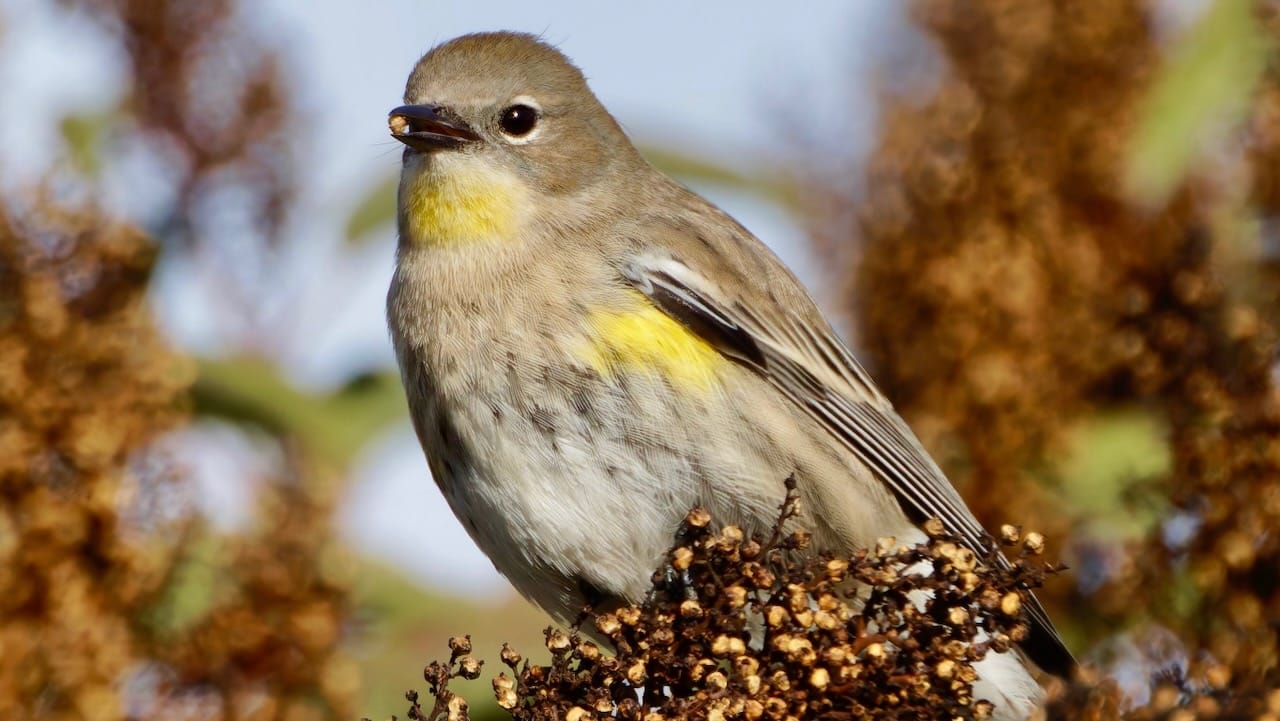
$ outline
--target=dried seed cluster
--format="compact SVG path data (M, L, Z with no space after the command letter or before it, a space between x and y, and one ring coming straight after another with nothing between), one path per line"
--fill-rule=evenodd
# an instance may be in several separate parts
M1018 589L1038 586L1050 568L1034 558L1043 546L1038 536L1007 528L1002 541L1018 559L1010 570L999 570L963 547L936 522L928 524L929 541L915 546L898 545L892 538L851 557L812 554L805 533L750 538L734 526L716 529L705 510L690 512L664 569L656 575L648 602L593 617L590 633L615 648L613 653L580 634L548 628L545 643L553 659L549 666L532 665L508 646L501 653L506 670L492 681L498 704L519 721L586 721L611 717L639 721L682 719L789 721L795 719L988 718L993 704L973 697L974 663L990 652L1007 650L1027 633ZM451 677L473 678L479 670L468 643L455 641L449 664L429 664L426 674L435 705L425 713L414 694L410 719L466 719L466 704L446 688ZM922 590L932 598L913 602Z
M748 538L735 526L717 529L704 509L691 510L646 603L594 616L585 632L613 647L614 652L581 633L549 628L544 632L551 665L533 665L508 644L500 652L504 670L491 680L497 704L517 721L664 721L672 719L771 721L889 719L988 719L997 711L989 700L974 697L975 663L988 653L1006 651L1027 632L1020 589L1036 588L1053 569L1037 559L1045 551L1042 535L1005 525L998 536L1013 564L1005 571L963 548L935 519L924 524L929 540L911 547L883 538L876 547L847 558L810 553L805 532ZM1046 709L1036 718L1081 721L1280 720L1280 688L1257 692L1233 689L1230 669L1218 664L1193 679L1169 671L1153 681L1153 692L1145 706L1125 702L1116 682L1087 667L1073 680L1051 680ZM409 691L411 721L469 721L467 701L447 688L452 678L477 679L482 669L468 637L451 639L449 662L431 662L424 671L432 704L425 710L417 692ZM793 497L776 527L795 517Z

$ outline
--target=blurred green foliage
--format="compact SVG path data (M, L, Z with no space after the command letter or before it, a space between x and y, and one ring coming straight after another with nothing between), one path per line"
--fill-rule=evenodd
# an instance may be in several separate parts
M197 413L258 427L279 436L296 438L310 450L345 468L369 441L406 416L407 408L398 373L389 370L365 373L351 378L335 393L319 393L300 390L285 377L281 368L259 358L243 357L219 360L207 359L200 360L200 373L192 392Z
M734 165L663 146L647 145L641 148L643 155L658 169L686 183L704 183L741 191L751 194L763 201L794 213L801 210L800 196L802 187L792 174L790 168L772 165L761 158L749 158L743 163Z
M1171 471L1172 463L1166 429L1157 417L1140 409L1109 411L1089 418L1067 432L1067 447L1047 475L1061 479L1058 488L1069 504L1091 518L1090 536L1117 541L1139 539L1161 520L1168 509L1168 500L1161 497L1158 489L1144 489L1144 482L1163 477Z
M344 238L349 243L380 237L373 231L386 231L396 216L396 196L399 179L398 168L387 172L368 187L348 217L344 231Z
M1127 183L1133 198L1151 207L1163 203L1186 176L1195 161L1204 155L1206 144L1221 138L1244 118L1272 51L1270 39L1263 33L1254 15L1255 3L1248 0L1215 0L1170 49L1165 67L1158 75L1141 109L1128 160Z
M89 111L69 114L62 117L59 126L59 130L68 159L75 170L87 176L96 177L101 169L101 151L104 137L114 123L120 119L120 114L113 109L97 111Z

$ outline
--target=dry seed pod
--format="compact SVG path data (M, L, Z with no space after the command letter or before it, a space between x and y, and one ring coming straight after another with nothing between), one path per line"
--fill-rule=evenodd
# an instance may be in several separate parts
M388 119L388 125L390 130L393 135L403 135L409 131L409 121L405 116L399 115L391 115Z
M780 606L774 605L766 607L765 614L766 623L771 627L777 628L783 625L788 620L788 613L786 609Z
M851 656L847 647L840 645L829 647L823 650L823 660L828 664L834 666L843 665Z
M724 589L724 594L729 606L733 610L739 610L745 606L748 598L746 589L739 585L734 585Z
M464 656L458 660L459 668L459 675L466 679L473 680L479 677L483 662L477 659L473 656Z
M547 649L554 653L563 652L569 649L571 645L569 637L562 631L558 629L554 629L547 635L545 644Z
M1017 544L1020 538L1020 530L1015 526L1011 524L1005 524L1000 527L1000 539L1002 543L1008 546L1012 546Z
M736 670L740 675L745 676L756 674L759 669L759 662L755 657L744 655L734 658L734 666Z
M849 566L848 561L843 559L832 559L827 562L825 566L828 579L835 583L839 583L845 579Z
M695 508L686 515L686 523L693 528L704 528L708 526L711 521L711 515L705 508Z
M701 616L703 611L700 603L695 599L688 599L680 603L680 615L684 618L695 618Z
M595 626L601 633L608 637L612 637L620 631L622 626L617 616L613 614L601 614L595 618Z
M495 699L498 706L504 709L509 710L515 708L518 703L518 695L514 689L497 689L498 678L494 678L495 692Z
M678 571L687 571L690 567L694 557L694 553L691 549L682 546L674 550L671 555L671 566Z
M472 647L470 635L461 637L455 636L450 638L448 642L449 647L455 658L462 655L471 653Z
M1043 553L1045 548L1044 539L1043 535L1037 532L1031 532L1026 534L1023 543L1024 548L1034 555L1039 555Z
M637 661L627 668L626 675L628 681L635 685L639 685L644 683L648 675L644 661Z
M462 721L467 718L468 705L464 698L455 695L448 700L447 707L447 721Z
M522 656L509 644L504 642L500 654L500 658L504 664L514 669L522 660Z
M895 537L889 536L877 539L875 550L877 554L882 556L887 555L893 552L897 542Z
M1015 616L1021 611L1022 600L1020 594L1015 591L1010 591L1001 598L1000 605L1001 611L1008 616Z

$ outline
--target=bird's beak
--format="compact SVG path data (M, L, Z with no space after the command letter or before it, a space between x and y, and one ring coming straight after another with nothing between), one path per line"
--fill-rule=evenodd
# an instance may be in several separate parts
M413 150L424 152L458 147L467 143L480 140L480 136L460 121L445 118L440 115L441 106L431 105L407 105L395 108L390 112L388 121L392 136Z

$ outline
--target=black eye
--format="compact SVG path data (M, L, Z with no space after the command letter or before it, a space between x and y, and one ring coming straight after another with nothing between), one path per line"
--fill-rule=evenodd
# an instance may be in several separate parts
M521 137L531 132L536 124L538 117L537 111L528 105L518 104L509 107L504 110L500 119L500 125L504 132L512 136Z

